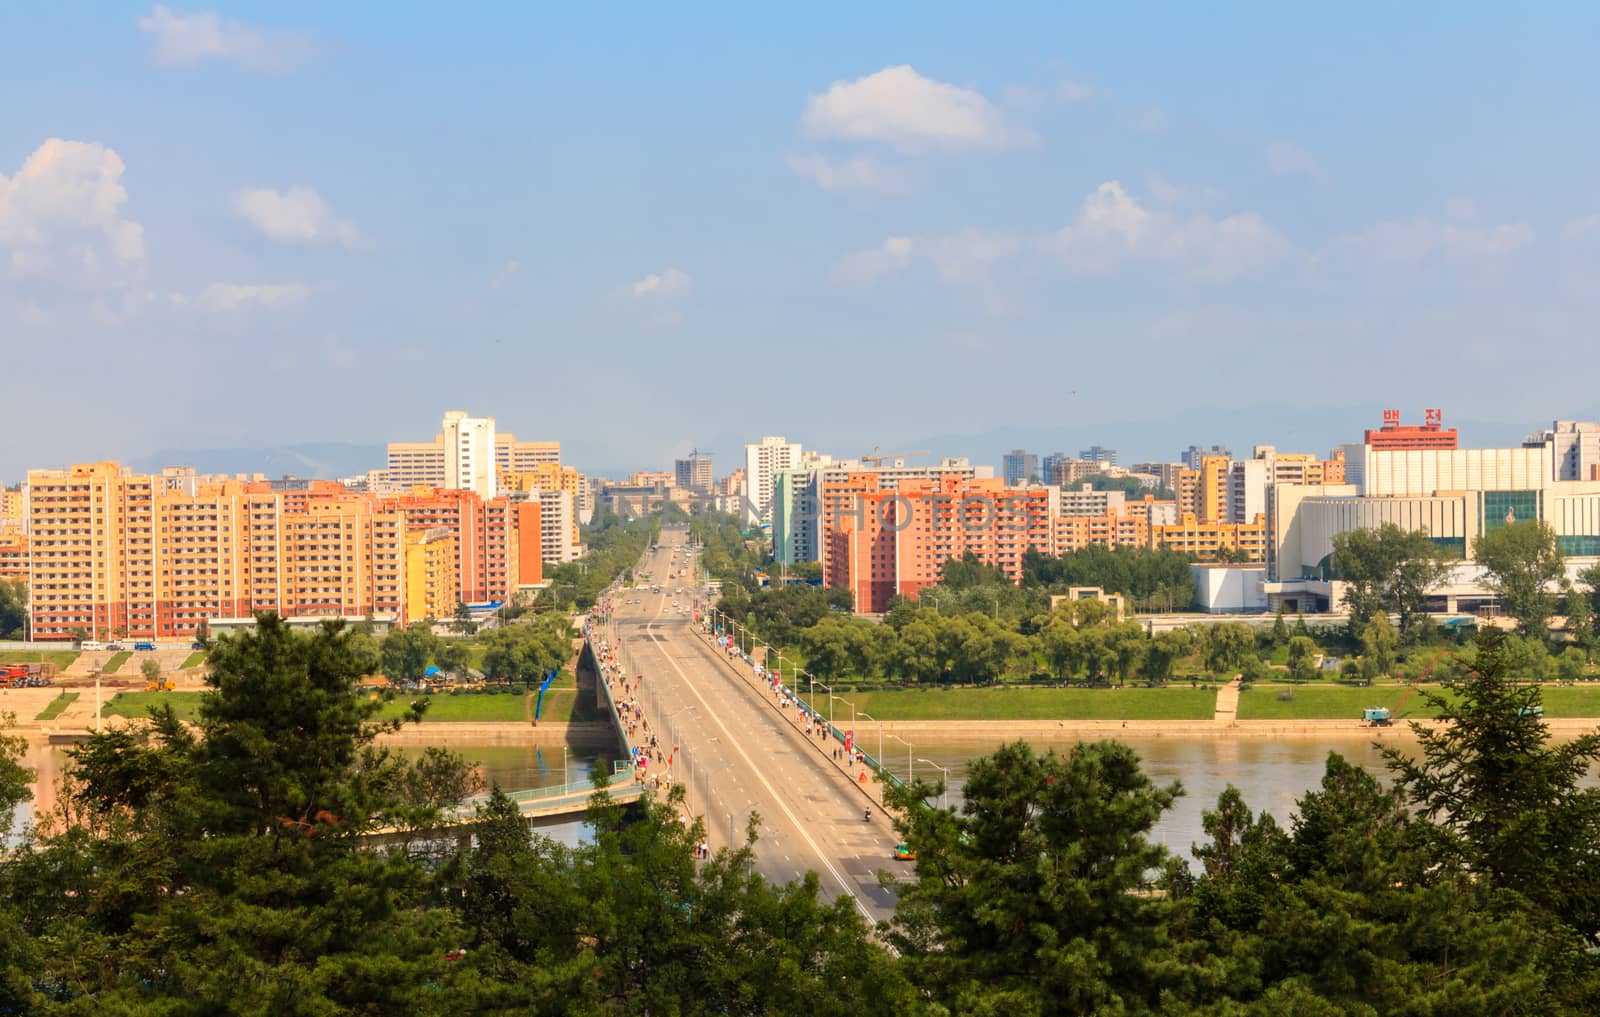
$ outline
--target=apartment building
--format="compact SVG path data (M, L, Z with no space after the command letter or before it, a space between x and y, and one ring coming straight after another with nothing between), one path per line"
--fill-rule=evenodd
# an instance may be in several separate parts
M31 559L28 536L22 532L20 527L0 535L0 581L13 581L27 583L29 580Z
M132 474L114 462L29 472L30 600L34 631L40 639L67 639L77 629L97 638L115 635L166 637L185 636L212 619L249 617L258 612L346 617L402 614L401 519L330 483L316 500L308 484L296 491L275 490L265 482L205 479L171 472L156 476Z
M1199 519L1191 513L1183 513L1176 524L1151 527L1150 539L1155 546L1189 554L1201 559L1214 559L1225 551L1242 551L1247 561L1258 562L1265 560L1267 543L1267 528L1265 516L1259 514L1250 522L1233 523L1225 521Z
M451 411L445 414L441 430L431 441L388 443L386 470L381 478L387 489L370 493L404 492L417 488L442 488L459 487L464 477L468 482L465 488L475 490L483 497L494 497L494 479L497 475L531 472L544 465L560 463L560 443L553 441L518 441L514 434L497 431L493 417L472 417L462 411Z
M406 591L406 617L411 620L426 619L443 620L454 616L457 604L459 566L455 536L446 528L430 530L408 530L405 539Z
M1007 486L1019 486L1028 482L1039 475L1039 457L1022 449L1014 449L1002 456L1002 477Z
M1126 501L1126 493L1121 490L1096 490L1089 484L1082 484L1074 488L1062 487L1059 497L1059 513L1064 516L1098 517L1122 512Z
M834 526L839 513L853 511L858 496L881 490L893 490L910 481L936 481L949 477L967 480L993 479L993 467L972 465L965 457L946 457L935 465L903 465L865 467L859 459L815 464L807 472L795 471L805 481L781 488L787 500L784 508L774 508L775 549L787 548L794 557L785 564L814 560L826 565L831 549L825 535ZM790 535L784 544L777 544L776 537L780 531L780 518L784 519L782 530ZM800 557L808 549L814 549L815 557Z
M857 613L882 613L895 595L915 597L921 589L939 582L945 561L970 553L1020 582L1024 556L1030 548L1047 552L1051 549L1051 487L1009 488L1002 479L946 476L935 479L910 479L889 490L881 487L859 492L851 510L839 513L825 535L830 549L824 564L824 583L830 588L851 589Z
M1145 515L1117 510L1095 515L1059 515L1052 522L1052 544L1050 552L1058 556L1068 554L1094 546L1113 548L1121 547L1146 548L1150 547L1150 525Z
M713 462L711 457L693 454L689 457L676 459L674 464L675 484L678 488L686 489L699 493L709 493L713 485Z
M183 637L215 619L247 619L263 611L296 617L387 618L406 624L416 597L408 596L407 535L447 531L456 549L451 593L419 591L428 611L448 601L503 599L542 576L539 505L500 498L484 500L471 491L434 491L381 498L349 491L336 482L218 480L169 471L161 475L134 474L112 461L29 473L28 543L9 557L26 556L34 631L40 639L68 639L78 629L97 639L109 636ZM441 549L429 548L435 573Z
M499 497L485 500L472 491L440 489L393 496L380 501L386 510L401 513L407 527L426 531L442 529L455 536L458 566L458 596L462 602L477 603L508 600L521 585L533 585L542 580L542 553L533 544L533 534L539 534L539 547L543 547L540 502Z
M789 442L784 436L763 436L760 443L745 444L745 465L744 470L745 494L749 504L747 521L767 525L773 520L771 508L773 479L778 472L795 469L802 465L802 445Z

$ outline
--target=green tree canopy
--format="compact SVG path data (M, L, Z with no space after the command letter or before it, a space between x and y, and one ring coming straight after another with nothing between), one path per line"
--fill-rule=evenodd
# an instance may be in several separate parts
M1401 634L1409 632L1415 621L1424 615L1426 594L1447 576L1451 566L1446 551L1432 542L1424 531L1406 531L1391 522L1375 528L1350 530L1333 536L1333 559L1339 576L1347 583L1344 602L1350 612L1351 633L1359 633L1370 618L1377 614L1392 613L1398 615Z
M1553 529L1541 520L1511 523L1490 531L1475 541L1472 552L1474 560L1486 571L1486 584L1495 594L1523 634L1542 638L1547 634L1549 621L1557 602L1556 585L1565 581L1565 561Z

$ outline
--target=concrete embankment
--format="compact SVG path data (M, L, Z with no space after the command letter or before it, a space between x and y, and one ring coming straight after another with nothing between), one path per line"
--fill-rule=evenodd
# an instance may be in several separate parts
M614 729L604 722L561 723L540 721L539 725L507 722L459 723L442 722L407 725L398 731L381 736L380 741L397 746L504 745L567 745L577 747L616 748ZM92 721L88 724L49 722L18 722L13 731L33 744L61 744L84 740L93 733ZM107 729L146 721L109 716L104 722Z

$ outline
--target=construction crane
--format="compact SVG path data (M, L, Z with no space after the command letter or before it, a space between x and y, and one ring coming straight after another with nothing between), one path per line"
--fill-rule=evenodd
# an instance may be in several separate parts
M871 455L863 455L858 458L864 463L868 463L880 468L885 460L909 458L931 454L930 450L917 450L908 452L883 454L879 447L875 446Z

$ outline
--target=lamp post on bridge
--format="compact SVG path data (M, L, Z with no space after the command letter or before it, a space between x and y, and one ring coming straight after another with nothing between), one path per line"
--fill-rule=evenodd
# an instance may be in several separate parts
M932 766L941 771L942 775L941 796L941 809L946 808L947 804L948 778L949 769L926 758L918 757L918 760Z
M880 768L884 766L882 750L883 740L883 722L872 717L869 713L862 711L861 717L874 721L878 727L878 746L877 761Z
M910 742L893 733L889 733L889 737L901 742L907 747L908 769L906 784L909 786L914 777L913 762L913 749Z

